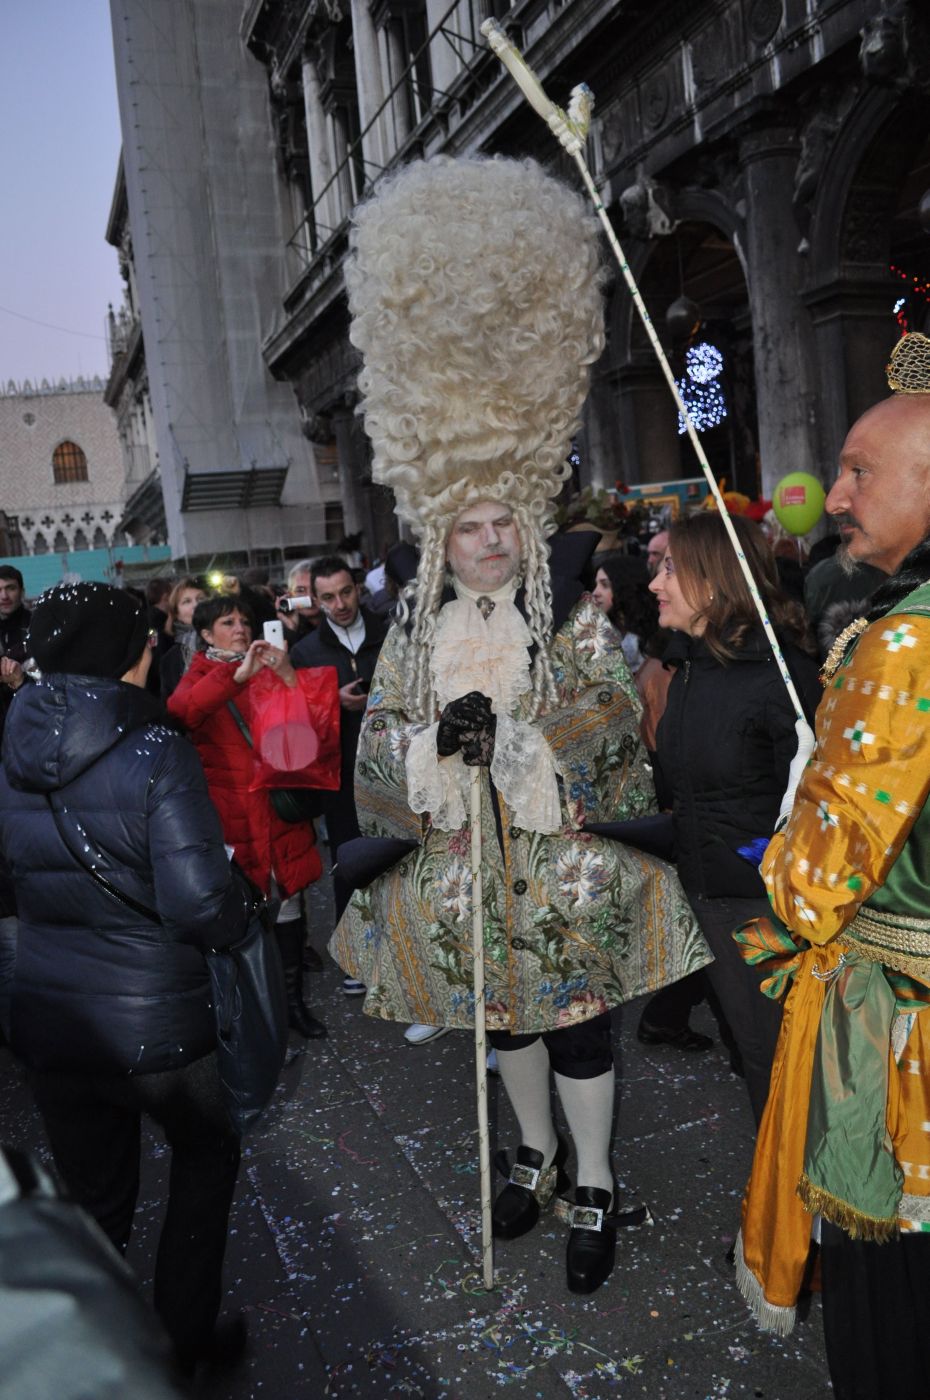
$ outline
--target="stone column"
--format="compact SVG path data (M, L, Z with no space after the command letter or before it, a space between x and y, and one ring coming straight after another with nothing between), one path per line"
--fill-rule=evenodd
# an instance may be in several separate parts
M395 150L405 141L411 130L408 106L407 82L397 86L406 67L406 58L403 47L395 27L388 22L381 31L383 42L387 52L387 63L385 71L389 75L391 86L394 90L392 101L394 123Z
M318 227L317 237L318 243L324 243L339 223L334 186L323 192L332 176L333 170L328 129L328 119L321 102L319 77L310 55L303 55L301 67L312 193L315 215Z
M367 0L351 0L351 15L360 125L363 133L384 101L385 91L377 34ZM385 112L362 139L362 151L366 166L366 180L374 179L387 161L389 152L386 140Z
M438 91L437 99L439 106L443 104L443 93L450 88L461 68L461 64L449 41L441 34L437 34L430 43L430 63L434 86ZM450 0L427 0L426 9L428 31L432 32L449 9ZM460 31L466 17L456 10L446 20L446 27L453 31Z
M789 471L805 471L821 478L832 475L832 466L820 460L817 443L817 392L811 321L800 295L803 267L798 253L799 231L793 215L792 201L799 143L792 128L774 126L746 132L739 145L746 200L746 267L752 327L762 491L768 496L779 479Z
M630 361L616 373L616 409L620 450L614 478L621 478L629 484L642 484L674 480L684 475L698 475L701 469L695 462L693 471L683 469L681 443L677 430L678 417L672 396L650 350L635 351Z

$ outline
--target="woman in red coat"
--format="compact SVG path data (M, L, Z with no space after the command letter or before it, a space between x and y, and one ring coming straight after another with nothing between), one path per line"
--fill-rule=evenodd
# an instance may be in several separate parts
M252 682L267 667L282 685L299 686L310 673L295 672L285 652L262 640L252 641L253 617L247 605L234 597L222 595L198 603L192 619L198 650L168 701L168 710L185 725L201 757L211 797L218 811L227 845L233 847L235 859L267 895L274 891L282 901L276 929L286 977L291 1027L308 1039L326 1036L326 1027L310 1014L302 999L303 924L300 914L300 891L320 877L322 867L311 822L288 823L276 816L267 790L249 790L253 773L253 751L231 706L252 732Z

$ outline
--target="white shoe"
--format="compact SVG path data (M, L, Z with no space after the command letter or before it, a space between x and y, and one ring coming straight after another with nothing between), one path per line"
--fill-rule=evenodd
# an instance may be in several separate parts
M412 1023L404 1033L405 1040L409 1045L418 1046L441 1037L448 1033L450 1027L444 1026L436 1026L419 1023Z
M497 1052L495 1048L491 1048L487 1053L487 1072L495 1075L500 1073L498 1061Z

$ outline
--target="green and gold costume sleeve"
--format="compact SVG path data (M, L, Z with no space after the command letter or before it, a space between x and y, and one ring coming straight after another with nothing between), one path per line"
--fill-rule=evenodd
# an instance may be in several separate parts
M769 844L761 868L775 912L796 933L818 946L829 942L850 923L862 903L884 885L890 870L901 854L930 793L930 616L901 613L876 621L863 633L828 682L816 718L817 745L798 789L789 823ZM918 862L930 861L929 849L914 853Z

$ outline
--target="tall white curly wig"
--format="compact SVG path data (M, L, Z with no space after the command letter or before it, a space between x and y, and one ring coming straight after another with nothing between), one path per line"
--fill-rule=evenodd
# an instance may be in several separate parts
M603 349L602 280L596 221L581 198L531 160L440 157L408 165L379 182L371 197L356 208L346 278L352 321L350 338L364 356L359 385L364 422L373 447L373 480L393 489L398 515L422 538L413 641L420 644L411 681L411 709L425 719L432 719L435 702L428 676L428 652L444 584L445 544L452 522L465 507L490 498L512 507L520 530L529 627L538 646L534 670L534 710L554 693L544 650L553 630L546 539L552 504L569 472L567 456L586 395L590 366Z

